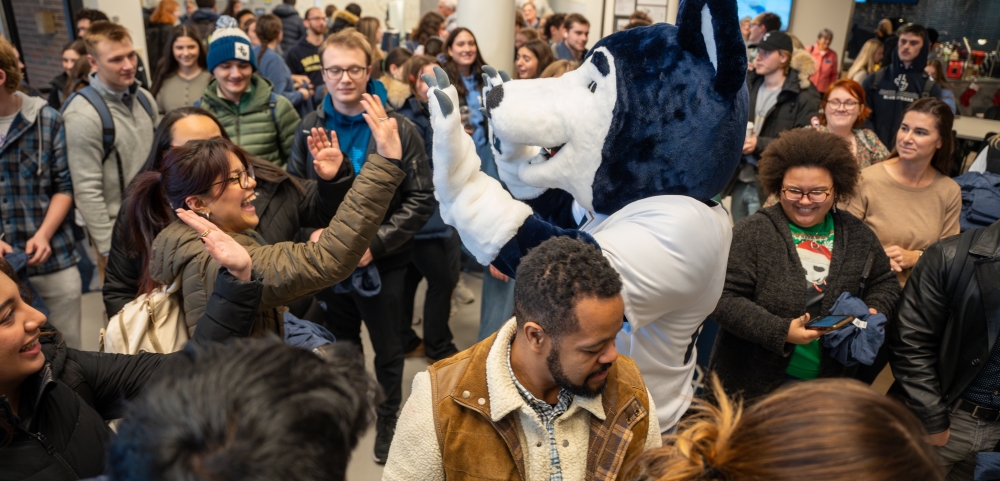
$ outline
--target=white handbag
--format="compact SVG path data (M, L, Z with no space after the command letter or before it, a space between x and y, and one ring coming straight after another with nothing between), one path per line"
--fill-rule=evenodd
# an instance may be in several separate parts
M180 290L181 278L177 277L169 286L161 286L148 295L143 294L124 306L122 310L111 317L107 329L101 329L100 352L127 354L137 354L141 352L162 353L170 353L180 350L189 339Z

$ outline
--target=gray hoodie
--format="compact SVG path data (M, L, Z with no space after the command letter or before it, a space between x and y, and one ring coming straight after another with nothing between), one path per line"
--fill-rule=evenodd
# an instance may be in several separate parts
M159 115L154 107L154 117L150 117L137 99L133 98L130 111L121 100L119 94L108 86L92 72L89 84L98 91L108 106L115 124L115 150L104 160L101 121L96 109L84 98L77 96L64 107L63 118L66 134L68 162L73 183L76 208L82 213L89 232L100 254L106 255L110 252L112 228L123 200L121 193L139 171L150 151L153 140L154 130L159 120ZM148 91L134 85L130 90L133 95L145 95L152 106L157 106L156 101ZM116 156L120 157L125 187L119 184L118 164Z

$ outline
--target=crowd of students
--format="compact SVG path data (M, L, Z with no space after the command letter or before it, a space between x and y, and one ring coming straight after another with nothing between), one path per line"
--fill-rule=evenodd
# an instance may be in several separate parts
M64 46L61 72L44 99L26 94L17 49L0 39L0 254L0 445L0 479L77 479L105 475L113 479L343 479L351 452L369 425L375 423L374 460L385 465L386 480L511 479L972 479L977 454L1000 443L996 311L1000 224L959 234L962 194L952 175L954 103L938 60L928 62L931 36L921 25L881 28L843 73L827 29L807 48L771 12L744 19L750 120L739 166L725 190L735 223L724 292L711 318L721 326L708 366L712 381L705 396L678 425L662 425L637 367L614 349L624 318L621 278L596 248L564 237L546 242L524 257L514 280L492 266L484 267L479 343L460 353L448 323L456 303L474 301L461 279L464 251L456 230L443 222L433 193L433 133L425 77L443 71L458 92L462 122L488 175L498 179L482 97L488 68L474 33L458 24L456 0L424 13L402 46L385 51L383 24L354 5L297 11L290 0L259 17L234 0L219 14L213 0L161 0L148 18L149 72L133 48L132 33L97 10L83 9L74 20L78 39ZM182 352L130 356L82 352L82 269L92 251L110 316L143 294L176 283L191 341ZM546 0L517 1L513 79L557 78L586 61L591 23L579 13L554 13ZM806 323L840 310L860 284L858 317L883 335L859 352L838 346ZM310 316L338 341L320 356L280 343L289 319ZM434 365L417 376L410 399L403 400L404 358L418 356ZM365 373L359 350L363 322L373 343L377 384ZM422 339L411 327L417 285L426 278ZM889 398L867 389L889 363L896 381ZM637 10L625 29L651 25L649 16ZM106 422L123 418L115 441ZM31 307L34 295L44 303L46 316Z

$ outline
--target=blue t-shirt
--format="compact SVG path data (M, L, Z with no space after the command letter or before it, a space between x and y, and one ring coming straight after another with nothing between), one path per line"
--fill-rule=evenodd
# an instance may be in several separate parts
M477 147L481 147L487 145L488 139L487 132L483 125L484 116L480 109L483 105L480 99L482 92L477 84L475 73L467 77L462 74L462 80L467 90L466 100L469 111L469 122L476 128L472 136Z

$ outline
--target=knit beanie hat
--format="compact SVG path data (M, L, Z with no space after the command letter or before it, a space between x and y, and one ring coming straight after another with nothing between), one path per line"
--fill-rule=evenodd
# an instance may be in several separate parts
M232 60L238 60L250 63L255 71L257 70L256 61L252 52L252 47L249 37L238 26L238 22L231 16L221 15L216 23L216 28L210 37L207 62L210 74L217 65Z

